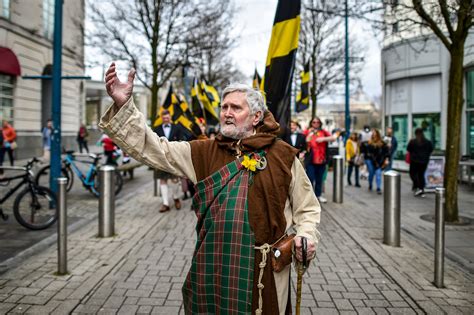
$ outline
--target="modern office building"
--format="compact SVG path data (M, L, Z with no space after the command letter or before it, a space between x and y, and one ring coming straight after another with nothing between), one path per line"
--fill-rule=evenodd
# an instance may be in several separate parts
M52 106L52 81L45 79L25 79L24 76L50 75L52 71L53 51L54 16L54 6L55 0L31 0L25 1L1 0L0 8L0 118L9 121L17 131L17 158L24 158L42 154L42 145L41 130L45 125L47 119L51 118ZM84 75L84 26L85 0L74 1L63 1L63 45L62 72L63 76L73 75L78 76ZM62 80L62 126L63 143L66 147L75 146L76 135L80 124L85 118L85 92L83 80Z

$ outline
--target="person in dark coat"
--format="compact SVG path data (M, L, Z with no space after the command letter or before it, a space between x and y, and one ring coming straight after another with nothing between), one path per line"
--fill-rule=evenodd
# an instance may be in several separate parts
M182 193L181 184L181 180L177 177L169 173L155 169L156 174L156 178L160 179L160 183L161 195L163 200L163 204L159 212L166 212L170 210L169 201L169 192L172 195L175 207L177 210L181 209L181 204L180 200ZM183 130L184 128L177 124L172 123L170 112L167 110L163 110L161 114L162 120L162 124L153 129L153 130L158 136L167 138L170 141L181 141L188 140L188 134Z
M301 157L301 155L305 153L307 148L305 136L298 130L298 123L295 121L291 121L290 126L290 132L286 134L283 140L297 149L298 149L298 157L302 158Z
M424 129L418 128L415 131L415 138L410 140L407 147L410 157L410 167L409 171L411 180L412 180L413 184L412 188L415 196L425 197L424 196L425 179L424 175L428 165L431 154L433 151L433 144L429 140L425 138L423 130Z
M382 139L380 133L377 129L373 128L371 132L371 137L368 142L364 142L361 146L361 152L364 156L365 163L369 172L368 180L369 184L369 189L371 192L373 185L373 180L375 176L377 194L382 194L381 186L382 184L382 171L385 170L389 163L390 155L388 147L386 143Z

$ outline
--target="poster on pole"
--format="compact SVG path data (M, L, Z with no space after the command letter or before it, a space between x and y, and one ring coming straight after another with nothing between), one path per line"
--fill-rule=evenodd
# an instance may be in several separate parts
M444 170L445 158L441 156L431 156L428 165L427 169L425 172L425 180L427 189L434 189L438 187L443 187L444 177Z

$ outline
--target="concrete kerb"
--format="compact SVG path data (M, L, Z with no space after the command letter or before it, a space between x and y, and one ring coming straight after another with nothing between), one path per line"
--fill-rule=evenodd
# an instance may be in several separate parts
M387 274L404 290L407 295L411 297L418 307L428 313L433 312L433 305L430 304L430 309L425 308L423 302L430 300L425 295L410 283L406 279L403 275L399 272L384 258L379 254L378 250L371 245L361 237L358 234L355 230L351 228L347 222L343 218L331 211L326 211L326 213L330 215L348 234ZM437 308L438 313L443 313L443 309Z
M13 257L8 259L4 261L0 264L0 275L8 271L8 270L16 265L18 265L30 257L43 251L51 246L57 242L57 233L56 233L46 238L30 247L22 251ZM83 218L69 225L68 226L68 234L74 233L76 231L90 223L98 219L98 210L97 213L90 218ZM129 200L131 196L135 196L136 192L131 192L116 200L116 206L118 207L122 205ZM54 226L50 228L56 228L56 224Z
M457 264L461 268L471 273L474 273L474 263L469 261L466 259L455 253L445 246L445 256L452 261ZM430 239L422 235L416 231L407 226L402 225L401 229L414 238L422 242L432 250L433 250L433 245L432 243L433 239ZM433 236L434 238L434 231Z

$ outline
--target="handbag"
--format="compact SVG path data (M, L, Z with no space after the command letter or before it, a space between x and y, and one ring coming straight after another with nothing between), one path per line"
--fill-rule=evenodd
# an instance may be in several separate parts
M410 153L411 152L407 151L405 157L405 162L408 164L410 164Z
M286 235L276 243L272 247L270 254L272 267L274 272L279 272L283 270L287 265L291 264L292 260L294 243L294 239L297 234L289 234L291 235Z
M357 154L354 158L354 164L358 166L364 165L365 161L363 155L361 154Z
M11 149L14 150L19 146L17 145L16 141L12 141L10 145L11 145Z

